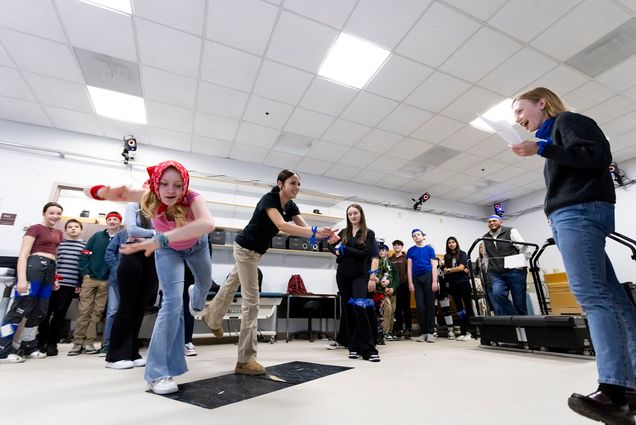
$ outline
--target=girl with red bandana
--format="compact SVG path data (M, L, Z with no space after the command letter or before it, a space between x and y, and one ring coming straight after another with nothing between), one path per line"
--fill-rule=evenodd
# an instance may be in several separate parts
M172 377L186 373L187 367L183 350L184 332L182 295L184 282L184 259L195 277L195 284L190 287L190 311L194 317L200 319L206 297L212 282L210 253L207 235L214 230L214 220L205 203L205 199L196 192L189 190L189 174L182 164L175 161L166 161L148 169L149 178L148 190L132 189L125 187L94 186L85 190L86 195L94 198L115 201L139 202L143 213L150 218L157 233L154 238L122 246L120 251L127 255L142 251L147 255L155 254L155 264L163 299L155 324L148 353L145 375L149 390L157 394L166 394L176 392L178 388Z

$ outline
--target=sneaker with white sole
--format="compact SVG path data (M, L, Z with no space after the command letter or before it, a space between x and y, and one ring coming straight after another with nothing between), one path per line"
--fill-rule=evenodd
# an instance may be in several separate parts
M47 354L38 350L36 350L29 354L25 354L25 357L31 359L43 359L47 357Z
M147 390L160 395L166 394L170 394L178 391L178 386L174 381L172 377L164 377L153 381L149 381L147 386Z
M436 341L436 336L433 334L427 334L426 337L426 342L429 343L435 343Z
M67 354L69 356L76 356L82 353L83 349L82 345L80 344L74 344Z
M190 343L185 344L184 349L184 355L187 356L196 356L197 354L196 348L194 344L192 342L188 342Z
M90 355L97 354L98 350L97 349L94 345L93 343L88 343L90 344L85 345L83 350L84 354L88 354Z
M25 358L21 355L17 354L15 348L11 347L10 346L0 358L0 364L22 363L25 362Z
M202 320L203 316L203 311L194 309L192 303L192 298L194 290L194 285L190 285L188 288L189 303L188 304L189 311L192 316L195 320Z
M449 330L447 336L448 339L451 340L456 340L457 338L454 333L454 332Z
M466 336L464 335L460 335L456 337L456 340L459 341L465 341Z
M426 342L427 340L426 334L421 334L419 337L415 338L415 341L418 342Z
M336 341L333 341L325 347L326 349L330 350L345 349L343 348L347 348Z
M107 356L108 348L109 347L108 344L104 344L106 345L102 345L102 346L97 353L98 357L105 357Z
M472 339L472 334L469 332L467 332L464 338L464 341L471 341Z
M106 368L114 369L118 370L131 369L134 367L133 361L129 360L119 360L121 361L111 362L106 362L105 365Z
M139 358L132 361L134 367L144 367L146 364L146 359L142 358Z
M356 359L360 358L360 355L356 352L350 351L348 355L348 358L351 359Z

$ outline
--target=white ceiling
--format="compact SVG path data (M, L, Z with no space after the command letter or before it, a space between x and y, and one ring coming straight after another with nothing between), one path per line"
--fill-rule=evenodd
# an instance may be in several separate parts
M501 139L467 125L480 112L524 89L540 85L554 89L574 109L597 120L610 139L616 162L636 158L636 57L629 58L593 79L564 64L569 58L636 15L636 0L479 0L187 0L132 0L132 17L76 0L1 0L0 5L0 118L119 139L126 134L134 134L140 143L229 158L416 193L427 191L436 197L480 204L518 197L542 187L542 158L522 159L513 155ZM149 121L147 126L125 124L96 116L89 98L74 47L137 63ZM391 50L390 59L361 91L317 77L318 68L339 33L344 31ZM301 140L313 140L311 146L294 149L276 144L282 132L302 135ZM453 158L441 163L420 155L437 146L452 149Z

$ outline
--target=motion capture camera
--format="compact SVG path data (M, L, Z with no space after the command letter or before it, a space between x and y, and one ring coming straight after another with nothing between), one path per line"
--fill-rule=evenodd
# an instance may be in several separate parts
M122 155L124 159L124 164L128 164L130 160L134 160L137 149L137 143L136 138L132 135L128 135L123 137L124 143Z
M420 211L421 209L422 204L430 199L430 195L428 192L424 192L418 199L412 198L412 199L415 203L412 208L416 211Z

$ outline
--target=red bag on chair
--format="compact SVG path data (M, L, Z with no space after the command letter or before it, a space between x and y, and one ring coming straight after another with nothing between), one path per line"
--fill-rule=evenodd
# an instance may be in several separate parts
M288 294L301 295L310 294L305 287L303 280L301 276L297 274L292 275L288 282L287 292Z

